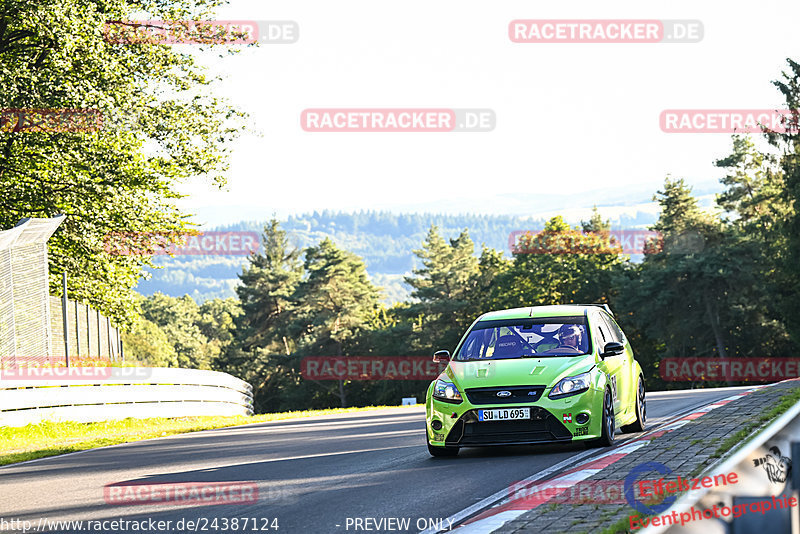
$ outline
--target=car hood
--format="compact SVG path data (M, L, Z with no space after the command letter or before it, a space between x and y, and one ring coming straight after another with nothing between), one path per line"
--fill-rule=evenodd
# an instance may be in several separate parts
M543 385L549 388L555 385L557 381L566 376L572 376L590 370L596 363L593 354L582 356L503 359L482 361L451 361L445 372L460 388L471 388L501 386Z

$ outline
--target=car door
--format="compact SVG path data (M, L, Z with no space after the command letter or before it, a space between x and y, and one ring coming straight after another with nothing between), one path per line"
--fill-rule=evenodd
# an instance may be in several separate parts
M621 416L625 408L625 404L621 402L620 396L622 383L624 380L621 376L624 372L624 364L623 355L609 356L605 357L600 367L605 371L609 379L614 400L614 410L617 417ZM611 331L599 312L596 312L591 315L592 329L596 346L599 354L602 353L606 344L615 340L612 336Z
M611 335L612 340L622 344L625 348L624 352L617 356L611 357L619 360L620 367L617 383L621 406L622 406L624 411L629 413L636 408L632 403L634 402L636 397L635 390L636 385L634 381L633 370L633 355L629 344L625 338L622 331L611 316L604 312L599 312L606 327L606 331Z

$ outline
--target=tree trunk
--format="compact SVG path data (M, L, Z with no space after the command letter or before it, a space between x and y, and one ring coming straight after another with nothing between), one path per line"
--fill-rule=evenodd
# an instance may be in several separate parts
M727 358L727 353L725 349L724 342L717 314L712 311L711 301L708 296L708 292L704 290L704 298L706 306L706 312L714 334L718 353L721 358ZM726 385L731 386L734 384L729 377L725 378Z
M727 358L727 354L725 349L724 342L718 319L717 314L713 313L711 303L707 292L704 292L704 298L706 306L706 311L716 342L718 353L721 358Z

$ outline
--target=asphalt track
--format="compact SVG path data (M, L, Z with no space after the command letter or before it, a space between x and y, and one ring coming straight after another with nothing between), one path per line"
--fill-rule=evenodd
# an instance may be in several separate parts
M534 446L462 450L457 459L432 459L427 452L424 439L424 408L409 407L252 425L180 435L82 452L0 468L0 530L11 530L11 520L28 520L33 526L47 525L47 521L87 520L172 521L170 532L196 531L185 527L187 521L194 521L197 532L272 532L277 518L278 533L417 532L440 523L447 527L447 519L521 480L544 471L559 463L596 454L582 445ZM223 481L256 483L259 490L256 503L194 506L167 504L111 505L104 498L104 485L125 483L150 484ZM682 413L732 395L744 387L648 393L648 430ZM224 518L248 518L249 523L233 529L222 530ZM143 532L130 528L108 528L103 532ZM618 444L637 434L617 434ZM408 530L403 523L386 522L391 517L408 523ZM74 531L74 527L51 529L63 532ZM174 528L182 518L184 529Z

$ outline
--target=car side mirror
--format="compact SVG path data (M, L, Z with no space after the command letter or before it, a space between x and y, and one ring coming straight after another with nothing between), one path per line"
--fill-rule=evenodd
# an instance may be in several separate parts
M605 345L602 354L601 352L601 357L605 357L617 355L624 353L624 344L617 342L610 342Z
M433 356L433 361L439 363L446 363L450 361L450 354L448 350L440 350L435 352Z

